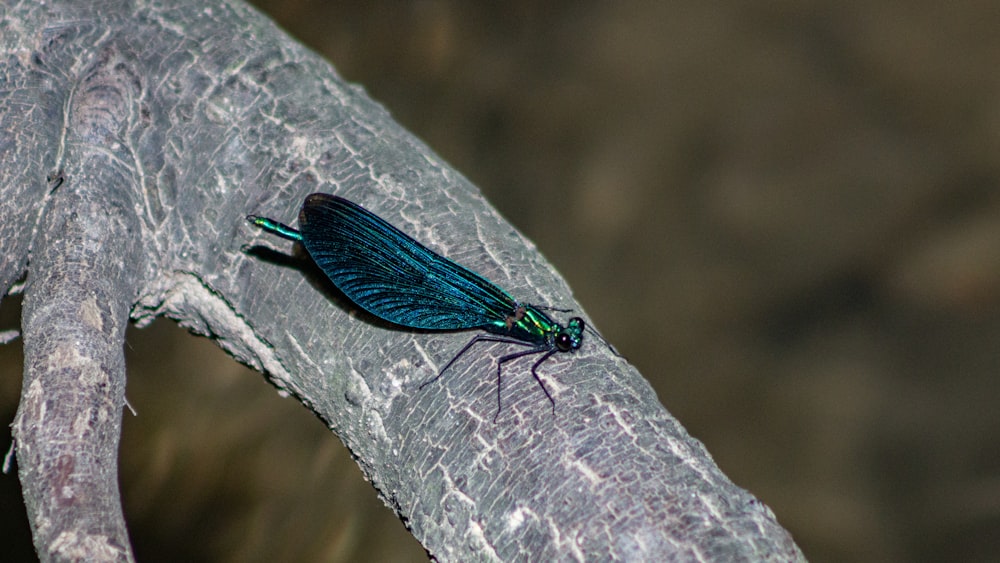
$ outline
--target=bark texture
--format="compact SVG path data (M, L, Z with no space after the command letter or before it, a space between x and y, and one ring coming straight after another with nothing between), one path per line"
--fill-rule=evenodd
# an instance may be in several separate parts
M293 223L303 197L314 190L335 193L360 203L438 251L481 273L525 302L579 309L561 278L514 229L487 205L477 190L395 122L358 87L345 83L328 64L290 39L261 15L240 2L105 2L10 3L0 8L0 124L0 283L5 290L27 274L24 314L25 376L20 409L13 427L21 476L38 553L42 559L131 560L118 494L115 463L124 397L123 333L128 317L142 325L163 314L214 340L235 358L264 372L277 387L294 395L344 440L379 493L434 557L444 560L576 559L778 561L801 560L802 554L765 506L724 477L703 447L670 416L640 374L592 338L576 353L547 361L541 372L557 404L555 414L521 362L505 366L504 410L495 423L494 365L502 347L478 346L433 386L417 389L446 363L471 335L400 331L356 311L289 245L252 229L243 218L251 212Z

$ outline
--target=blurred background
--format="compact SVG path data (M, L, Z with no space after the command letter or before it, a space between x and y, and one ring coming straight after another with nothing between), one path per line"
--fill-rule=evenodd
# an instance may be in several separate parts
M704 2L481 2L438 0L374 3L303 0L259 0L259 6L296 37L327 57L345 78L362 85L400 121L472 181L561 271L601 331L650 379L664 405L707 447L728 477L766 502L812 562L990 561L1000 552L1000 83L1000 9L988 1ZM349 454L317 419L204 340L163 321L128 334L129 400L140 416L125 415L121 488L140 561L423 561L427 556L363 480ZM12 422L19 391L20 345L0 346L0 417ZM14 475L0 476L3 512L3 529L28 531ZM0 310L0 330L18 327L18 299L8 299ZM8 541L19 558L33 559L29 538Z

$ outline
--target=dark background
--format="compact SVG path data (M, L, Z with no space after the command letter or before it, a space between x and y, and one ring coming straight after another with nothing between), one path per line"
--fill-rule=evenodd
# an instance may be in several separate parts
M511 2L503 3L436 0L384 3L261 0L259 5L291 33L329 58L345 78L361 84L405 125L484 190L490 200L557 265L602 332L651 380L662 402L709 450L730 478L766 501L812 561L986 561L1000 551L1000 149L1000 11L992 1L704 2ZM125 415L121 488L139 560L270 561L425 560L419 546L379 501L339 442L310 414L203 340L164 321L128 334L129 398L140 416ZM5 425L14 418L20 371L19 343L0 348L0 414ZM6 530L27 529L14 475L0 476ZM8 299L0 312L0 330L18 326L17 299ZM30 540L10 541L19 556L30 557Z

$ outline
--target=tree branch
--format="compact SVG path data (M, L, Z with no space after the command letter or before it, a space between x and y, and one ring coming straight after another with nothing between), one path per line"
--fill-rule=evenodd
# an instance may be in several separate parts
M723 476L704 449L666 411L641 375L591 337L579 352L545 362L541 373L557 404L555 416L522 362L505 365L503 412L494 424L497 347L477 346L435 384L420 389L471 335L401 331L355 311L305 260L283 259L294 247L254 230L242 219L249 211L292 222L304 196L314 190L340 194L374 211L430 247L485 275L525 302L580 309L555 271L484 201L476 189L399 126L358 88L342 82L333 69L242 3L179 1L165 5L126 2L19 4L5 13L4 52L1 146L17 146L18 163L0 163L3 193L21 193L16 206L4 202L0 224L5 243L0 279L10 287L31 252L24 317L26 356L24 393L15 428L18 458L37 549L44 559L72 557L86 549L87 558L130 559L114 477L123 388L121 341L127 309L140 325L161 314L215 340L237 359L265 372L276 386L295 395L345 441L380 494L435 557L449 560L526 558L796 560L802 555L766 507ZM28 118L11 115L29 100L36 111ZM67 482L73 485L72 506L65 505Z
M24 304L25 374L20 405L13 427L22 482L36 549L43 560L132 560L118 491L117 455L125 387L124 334L143 268L135 199L140 195L131 156L121 136L130 128L130 118L138 114L135 70L113 43L107 43L82 73L69 99L69 124L63 135L65 146L56 164L57 174L49 176L44 208L33 245Z

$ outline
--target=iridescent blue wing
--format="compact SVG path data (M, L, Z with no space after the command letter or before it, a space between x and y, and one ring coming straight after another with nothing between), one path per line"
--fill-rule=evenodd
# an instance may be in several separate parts
M337 287L357 305L376 316L402 326L425 329L463 329L502 325L518 304L503 290L476 273L431 251L384 220L354 203L333 195L317 193L307 197L301 210L299 220L304 245L311 257Z

